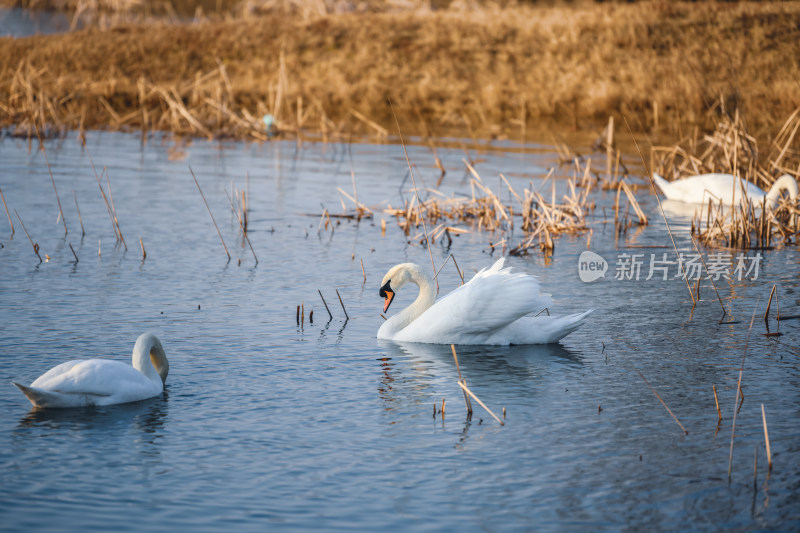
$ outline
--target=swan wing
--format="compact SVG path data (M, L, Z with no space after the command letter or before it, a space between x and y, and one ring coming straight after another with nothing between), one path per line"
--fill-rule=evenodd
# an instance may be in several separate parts
M480 271L467 283L442 298L396 335L395 340L417 342L469 343L476 342L507 326L521 317L530 313L538 312L552 304L551 295L541 293L537 278L523 273L513 273L510 268L503 268L505 258L501 258L491 267Z
M27 389L35 391L39 399L35 402L30 394L20 387L34 405L52 407L71 407L79 405L108 405L141 400L155 396L163 390L159 383L152 381L130 365L116 361L101 359L69 361L56 366L35 380Z

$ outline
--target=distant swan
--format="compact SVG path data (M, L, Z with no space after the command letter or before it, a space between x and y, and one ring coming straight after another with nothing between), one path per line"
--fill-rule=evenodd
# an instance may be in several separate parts
M145 333L136 340L132 356L132 366L115 360L103 359L74 360L63 363L51 369L37 379L28 387L14 382L17 387L24 393L35 407L63 407L102 406L132 402L154 397L162 393L169 369L169 365L161 343L157 337L151 333Z
M773 209L777 206L781 191L786 190L793 201L798 197L798 185L794 178L787 174L780 177L767 193L755 185L744 180L739 181L738 177L728 174L703 174L677 180L670 182L657 174L653 174L654 180L667 199L689 203L706 204L710 198L713 204L717 204L721 202L728 206L734 205L739 206L744 204L745 200L742 190L742 186L754 207L759 207L765 197L768 208Z
M511 273L511 268L503 268L505 258L501 258L490 268L481 270L468 282L437 301L432 279L417 264L405 263L393 266L383 278L379 296L385 297L384 312L387 311L395 296L395 292L409 282L419 286L419 294L415 302L389 319L378 329L377 338L397 341L445 344L476 344L497 345L520 344L544 344L556 342L578 328L591 311L562 317L546 316L525 316L553 305L550 295L541 293L536 278L522 273Z

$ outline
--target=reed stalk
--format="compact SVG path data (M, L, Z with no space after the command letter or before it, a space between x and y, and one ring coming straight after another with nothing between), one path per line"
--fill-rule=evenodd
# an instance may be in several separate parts
M773 470L772 469L771 451L765 412L764 403L761 404L762 417L764 432L766 450L768 462L769 471Z
M468 388L463 382L459 381L458 384L462 389L465 392L479 403L501 426L504 426L504 422L499 418Z
M320 290L318 288L318 292L329 315L329 320L332 320L332 315L328 306Z
M341 297L339 293L338 289L336 289L336 293L346 317L346 321L349 320L349 316L344 305Z
M65 231L65 235L69 234L59 197L52 170L47 157L46 150L39 131L38 125L34 121L34 126L36 130L36 134L39 142L39 146L44 156L44 157L51 181L56 197L60 215Z
M21 218L15 208L14 211L17 217L22 227L24 232L28 238L33 248L35 253L39 259L40 264L43 261L39 253L39 247L38 243L34 243L32 239L27 231Z
M210 208L197 179L193 171L189 165L189 169L203 200L206 206L210 216L219 236L229 261L230 261L231 257L220 231L214 218Z
M429 239L424 217L422 216L421 205L422 203L419 197L418 190L412 166L409 158L404 140L397 116L394 110L391 99L387 99L392 112L393 117L397 127L402 146L414 187L415 197L417 201L418 215L421 220L426 240L426 245L428 249L434 275L436 273L436 269L432 254L431 243ZM439 290L438 280L435 280L438 294Z
M140 236L140 245L142 253L142 261L146 260L147 254L145 248L143 244L143 240Z
M77 264L79 261L78 257L71 243L67 243L69 244L69 247L73 254L75 258L75 263Z
M82 218L81 212L79 207L76 193L74 189L73 190L73 194L77 212L82 232L82 236L83 236L85 235L85 231L83 223Z
M2 192L2 190L0 187L0 198L2 198L2 200L11 228L11 236L13 236L15 232L15 231L12 219L10 215L6 201Z
M728 472L728 481L730 485L732 470L732 459L734 443L734 438L737 415L738 415L739 394L741 393L741 384L745 359L749 342L750 335L758 304L758 300L753 311L745 342L740 368L734 405L734 410L732 422L729 457Z

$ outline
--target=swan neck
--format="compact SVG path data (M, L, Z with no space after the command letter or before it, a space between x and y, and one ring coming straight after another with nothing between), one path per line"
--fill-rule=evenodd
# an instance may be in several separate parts
M414 269L410 271L409 280L419 287L419 293L414 302L391 319L394 331L398 331L409 325L433 305L436 297L432 279L420 269Z
M134 347L132 358L132 366L142 373L152 381L157 383L162 386L165 382L169 369L169 365L163 348L158 338L154 335L146 333L139 337Z
M797 199L799 191L797 183L793 177L787 174L785 174L776 181L766 195L767 203L773 207L777 205L780 194L782 190L786 190L793 201Z

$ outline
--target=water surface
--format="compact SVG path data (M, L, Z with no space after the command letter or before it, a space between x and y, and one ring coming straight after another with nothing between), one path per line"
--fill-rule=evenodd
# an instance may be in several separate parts
M341 214L339 189L353 191L347 145L283 142L263 144L197 142L179 147L153 139L142 147L137 136L96 132L87 138L97 171L108 168L114 202L127 248L117 242L89 160L74 135L45 144L69 230L66 237L43 154L22 140L6 138L0 144L0 185L10 209L16 209L46 262L40 264L12 210L16 232L0 217L0 417L0 513L5 530L70 531L196 530L408 530L721 529L797 529L800 524L800 381L797 319L781 321L779 337L767 337L760 317L747 337L751 315L762 316L771 286L778 283L781 313L799 315L798 248L764 251L758 279L717 281L731 323L719 325L720 305L706 280L694 314L686 286L680 279L616 280L619 253L674 254L652 196L638 192L652 224L616 241L612 222L602 223L614 196L597 193L590 249L610 262L606 278L587 284L578 278L578 257L587 247L587 236L559 238L550 260L538 254L507 259L514 268L536 275L555 299L555 315L596 308L584 327L554 346L458 347L461 370L473 390L494 411L507 413L503 428L481 409L468 421L449 347L376 341L382 303L377 293L381 278L391 265L408 260L429 266L428 251L407 237L381 209L410 199L406 163L399 145L361 144L351 147L359 200L377 211L375 220L336 222L335 231L318 230L322 207ZM9 381L31 382L51 366L72 358L108 357L127 362L136 336L150 329L162 339L172 367L163 397L128 405L78 410L34 410ZM504 146L482 152L476 168L493 190L500 190L499 171L518 189L540 182L557 157L547 146ZM469 233L433 250L437 267L452 252L468 276L499 257L487 245L499 237ZM461 148L438 151L448 169L442 192L470 194ZM260 262L256 264L224 194L249 189L249 237ZM411 146L423 199L439 177L428 148ZM746 342L742 384L745 398L738 416L730 484L727 473L736 386ZM232 256L229 262L187 166L194 169ZM773 468L767 479L761 404L768 420ZM674 214L681 252L693 252L684 234L689 220ZM460 284L450 264L440 277L442 293ZM688 431L685 435L637 372L648 380ZM411 302L415 295L403 290L392 312ZM307 321L296 326L296 306L303 303ZM719 424L712 387L716 384L723 418ZM322 290L334 317L330 320L316 290ZM346 320L334 290L338 289L351 319ZM446 398L445 418L432 412ZM86 228L82 237L75 196Z

